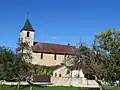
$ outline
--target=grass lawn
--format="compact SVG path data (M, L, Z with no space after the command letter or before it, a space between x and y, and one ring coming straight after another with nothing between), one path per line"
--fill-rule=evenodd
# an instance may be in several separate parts
M110 90L120 90L120 87L113 87L115 88L111 88Z
M66 87L62 86L64 87L60 86L53 86L49 87L33 87L33 90L98 90L100 89L91 88L87 88L73 87ZM17 90L16 86L12 86L0 85L0 90ZM22 86L21 85L20 90L29 90L29 86ZM120 88L112 88L109 90L120 90Z

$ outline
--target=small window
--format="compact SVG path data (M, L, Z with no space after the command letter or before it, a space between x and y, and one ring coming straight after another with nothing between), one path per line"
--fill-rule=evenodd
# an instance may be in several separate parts
M70 72L68 69L66 74L69 74Z
M57 77L57 73L55 73L55 77Z
M69 54L68 57L69 59Z
M55 61L57 59L57 55L55 53L54 58Z
M60 77L63 75L59 74L59 78Z
M27 32L27 37L29 37L30 32Z
M41 59L43 59L43 53L41 53Z

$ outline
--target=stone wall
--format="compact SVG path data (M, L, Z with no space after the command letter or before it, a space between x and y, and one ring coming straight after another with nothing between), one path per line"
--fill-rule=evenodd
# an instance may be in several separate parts
M60 77L51 77L51 83L52 83L56 86L72 86L85 87L94 87L99 88L99 86L95 80L88 80L85 78L74 78Z

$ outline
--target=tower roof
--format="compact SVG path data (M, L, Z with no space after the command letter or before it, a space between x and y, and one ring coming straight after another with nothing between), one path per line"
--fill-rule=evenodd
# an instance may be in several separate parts
M20 32L23 30L26 31L33 31L34 32L35 31L32 26L29 20L30 19L27 19L23 27Z

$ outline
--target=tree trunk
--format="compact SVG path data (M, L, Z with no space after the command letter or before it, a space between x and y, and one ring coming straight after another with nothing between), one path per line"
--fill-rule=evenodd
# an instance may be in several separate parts
M33 90L33 88L31 84L30 86L30 90Z
M102 90L102 86L100 86L100 90Z
M20 81L19 81L17 86L17 90L20 90Z
M95 81L97 82L100 88L100 90L102 90L103 87L101 82L99 81L98 80L97 76L95 74ZM99 82L100 83L98 83L98 82Z

